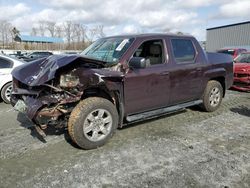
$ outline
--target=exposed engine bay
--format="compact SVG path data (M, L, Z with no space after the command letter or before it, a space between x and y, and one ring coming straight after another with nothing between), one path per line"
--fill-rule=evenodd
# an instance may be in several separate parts
M50 125L60 128L67 127L67 121L71 112L78 102L83 99L92 95L104 95L107 93L114 95L114 92L121 90L122 73L120 64L115 64L111 66L106 66L100 62L92 62L92 60L77 56L69 56L68 60L64 57L58 59L53 56L48 59L35 63L41 67L34 67L34 69L38 69L38 71L29 76L26 75L25 83L21 82L22 78L20 71L24 72L24 69L16 70L13 74L13 92L11 102L15 109L26 114L38 127L38 132L44 136L42 129L46 129ZM29 68L33 68L31 64Z

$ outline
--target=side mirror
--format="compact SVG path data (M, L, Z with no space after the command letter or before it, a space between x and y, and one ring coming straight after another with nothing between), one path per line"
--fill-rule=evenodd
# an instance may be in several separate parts
M142 68L146 68L147 64L147 60L145 58L141 57L132 57L129 62L129 67L131 68L138 69Z

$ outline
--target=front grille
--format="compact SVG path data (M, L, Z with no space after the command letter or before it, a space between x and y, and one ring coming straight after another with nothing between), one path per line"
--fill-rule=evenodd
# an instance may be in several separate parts
M250 76L249 74L240 73L236 73L235 72L234 77L242 78Z
M24 89L25 89L29 90L29 86L19 81L18 84L19 88Z
M29 89L29 86L21 82L15 78L13 76L13 88L15 89L16 88L25 89Z
M18 80L13 77L13 93L11 94L26 96L34 97L38 96L39 92L41 91L42 87L37 87L33 86L33 87L27 85Z

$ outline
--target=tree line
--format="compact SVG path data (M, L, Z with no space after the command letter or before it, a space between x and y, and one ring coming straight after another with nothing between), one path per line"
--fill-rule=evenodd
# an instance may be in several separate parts
M85 24L70 21L66 21L61 23L50 21L41 20L36 23L31 29L30 36L37 36L56 37L63 38L65 42L62 44L19 44L14 41L15 36L20 34L19 30L9 22L5 20L0 20L0 48L5 49L24 50L22 49L30 50L34 50L38 49L40 50L44 49L51 50L81 50L94 41L95 39L100 38L105 36L104 29L104 25L96 25L88 28Z

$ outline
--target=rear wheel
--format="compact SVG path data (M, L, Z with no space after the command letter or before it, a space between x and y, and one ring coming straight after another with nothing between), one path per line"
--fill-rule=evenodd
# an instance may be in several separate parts
M10 99L12 90L12 82L10 82L5 85L4 86L1 91L1 97L5 103L9 104L10 103Z
M118 123L118 114L116 109L113 103L106 99L102 98L95 97L91 97L83 100L75 107L70 116L68 124L68 128L69 134L73 141L80 147L84 149L93 149L99 147L103 145L111 138L115 131L117 127Z
M204 93L203 96L202 101L203 99L203 104L202 106L205 111L210 112L214 111L218 109L221 103L223 94L223 90L222 86L218 81L212 80L208 82Z

